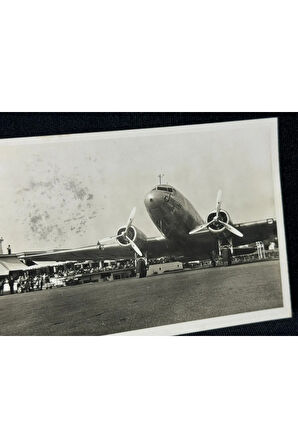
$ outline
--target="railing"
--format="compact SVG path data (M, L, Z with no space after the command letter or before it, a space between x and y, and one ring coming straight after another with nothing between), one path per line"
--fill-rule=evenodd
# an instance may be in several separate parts
M264 262L272 260L279 260L279 250L272 250L270 251L268 250L263 252L265 253L265 258L260 259L257 253L248 254L232 256L231 265L250 263L257 262ZM192 262L187 264L194 269L201 269L206 268L213 267L211 260L207 259L208 260L203 260L198 263L192 265ZM224 262L222 258L216 259L216 266L225 266L229 263Z

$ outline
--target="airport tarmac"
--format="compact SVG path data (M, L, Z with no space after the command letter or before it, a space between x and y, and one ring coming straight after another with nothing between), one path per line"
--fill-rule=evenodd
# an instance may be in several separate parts
M0 335L101 335L214 317L278 307L282 306L282 297L279 264L278 260L256 263L236 265L225 267L185 271L140 279L132 278L109 282L91 283L20 294L0 296Z

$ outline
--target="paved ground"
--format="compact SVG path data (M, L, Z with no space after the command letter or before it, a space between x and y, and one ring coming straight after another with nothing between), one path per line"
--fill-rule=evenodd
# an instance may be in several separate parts
M282 306L281 286L278 260L260 263L256 263L211 269L187 271L179 273L165 274L159 276L141 279L134 278L109 282L93 283L22 294L8 295L0 297L0 335L100 335L213 317L272 308Z

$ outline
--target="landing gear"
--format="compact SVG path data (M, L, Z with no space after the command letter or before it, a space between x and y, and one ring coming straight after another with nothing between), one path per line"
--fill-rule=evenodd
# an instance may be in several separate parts
M222 248L222 255L223 263L228 265L229 267L232 263L232 256L231 251L229 247L226 247Z
M231 266L232 265L233 247L232 238L228 239L224 242L222 240L218 240L218 254L219 258L222 258L224 266L225 265Z
M217 257L216 252L214 249L211 253L210 259L211 263L212 268L213 267L216 267L216 261Z
M139 274L139 278L143 278L146 277L147 273L146 264L144 259L143 258L139 258L137 261L136 269L136 273Z
M135 261L136 273L139 278L142 278L146 277L147 273L147 257L138 257L136 254L135 256Z

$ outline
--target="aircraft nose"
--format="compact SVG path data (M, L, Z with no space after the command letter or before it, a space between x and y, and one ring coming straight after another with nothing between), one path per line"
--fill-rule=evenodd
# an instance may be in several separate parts
M159 192L155 191L152 191L146 195L145 200L145 205L147 209L150 208L155 208L160 206L161 200L161 196Z
M154 196L151 192L150 194L148 194L147 198L147 202L153 202L154 200Z

